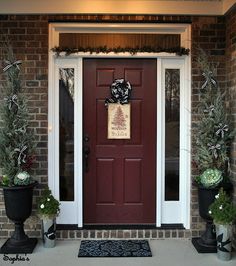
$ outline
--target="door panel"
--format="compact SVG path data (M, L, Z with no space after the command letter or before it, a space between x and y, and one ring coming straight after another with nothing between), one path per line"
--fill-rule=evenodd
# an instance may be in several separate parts
M101 159L97 159L97 165L96 163L97 171L97 180L96 185L97 183L96 196L96 201L98 204L109 203L113 203L114 201L113 189L114 185L113 186L114 166L114 159L105 159L99 158ZM106 193L104 193L104 188L106 188Z
M124 203L142 203L142 181L141 176L142 164L142 160L140 159L130 159L126 158L125 160L124 167Z
M89 141L84 144L90 148L90 153L88 159L88 171L84 172L84 224L155 224L156 204L156 197L156 116L156 60L152 59L85 59L83 64L84 76L83 92L84 98L83 116L84 130L84 135L89 136ZM127 140L115 140L107 139L107 123L108 119L107 109L104 103L106 98L110 98L110 86L116 78L124 78L131 83L132 88L131 97L131 139Z

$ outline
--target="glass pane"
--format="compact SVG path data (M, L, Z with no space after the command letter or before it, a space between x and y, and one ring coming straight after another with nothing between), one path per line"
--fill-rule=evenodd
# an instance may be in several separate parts
M70 68L61 68L59 71L59 131L59 157L60 193L60 201L74 201L74 69Z
M175 201L179 200L179 141L180 119L180 69L166 69L165 72L165 135L165 196L165 200L168 201L175 200Z

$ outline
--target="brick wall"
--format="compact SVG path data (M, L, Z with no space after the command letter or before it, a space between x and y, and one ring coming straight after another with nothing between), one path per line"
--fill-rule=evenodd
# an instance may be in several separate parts
M192 52L193 56L192 69L192 78L193 82L192 91L192 101L193 107L192 114L193 126L198 117L194 114L199 98L199 93L198 89L201 83L201 75L194 61L197 55L196 47L200 47L206 50L214 61L219 63L218 74L218 80L224 89L226 86L226 65L225 56L226 26L225 17L217 17L203 16L199 17L183 16L129 16L121 15L117 16L103 15L91 16L83 15L0 15L0 43L3 35L8 34L12 40L16 57L23 60L22 72L24 76L23 86L26 88L26 92L30 98L31 123L39 142L37 152L37 160L35 166L34 176L39 181L40 185L35 191L34 204L37 197L40 193L40 188L47 183L47 130L48 68L48 21L107 21L136 21L169 22L192 23L192 39L193 43ZM141 230L119 231L112 230L108 231L74 231L74 230L58 232L58 237L63 238L84 238L96 236L106 237L107 235L116 237L127 236L154 238L180 238L185 237L198 236L203 229L203 224L201 219L198 214L198 205L196 192L196 188L192 186L191 211L191 230L149 230L145 231ZM3 203L2 195L0 195L0 237L8 237L12 224L6 219ZM32 219L26 223L26 229L31 236L40 236L40 224L38 220L34 221ZM234 147L236 151L236 143ZM234 158L234 166L236 161ZM193 168L193 175L195 170Z

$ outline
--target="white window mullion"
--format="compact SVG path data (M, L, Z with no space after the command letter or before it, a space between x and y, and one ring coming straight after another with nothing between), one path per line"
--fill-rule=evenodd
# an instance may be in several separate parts
M83 99L82 76L83 76L82 63L83 63L82 58L78 58L77 63L77 75L76 73L77 78L75 80L75 88L77 88L75 91L75 121L74 119L75 125L74 141L75 149L75 165L74 169L75 173L75 187L77 192L76 195L76 200L78 208L77 215L78 227L82 227L83 225L83 166L83 132L82 127L83 129Z
M48 185L54 195L55 195L55 179L50 177L56 176L55 175L55 149L52 148L55 146L55 103L54 99L55 83L55 79L56 67L54 61L54 57L52 52L50 52L49 55L49 87L48 96L49 101L48 108L48 177L49 175Z
M75 145L75 141L77 132L80 125L77 125L76 121L77 109L76 105L78 100L77 100L80 96L78 90L78 59L59 58L55 58L54 77L54 86L52 92L50 96L50 102L53 107L51 120L53 125L53 129L51 139L51 143L49 152L52 151L53 161L53 170L49 172L53 175L53 193L56 198L60 200L60 179L59 167L60 169L59 160L59 153L60 149L59 144L59 135L60 131L59 126L59 83L60 77L59 72L60 68L74 68L74 91L75 95L74 106L74 160L74 201L60 201L60 207L61 211L59 216L57 219L57 223L62 224L78 224L78 183L75 170L77 170L79 161L75 159L78 157L78 151Z
M56 176L54 183L55 184L54 191L56 197L58 200L60 196L59 193L59 66L57 65L55 65L55 89L53 97L54 97L54 125L55 131L53 135L54 135L54 156L55 160L54 165L55 169L54 170L55 178Z
M163 133L164 118L163 117L163 108L164 99L162 87L162 79L163 81L162 72L162 59L158 57L157 62L157 139L156 144L157 142L156 153L156 226L159 227L161 226L162 209L163 185L164 167L164 149L165 137Z
M162 90L165 94L165 69L180 69L180 138L179 149L180 147L179 156L179 201L165 201L165 152L162 157L163 161L163 170L162 174L163 179L162 204L162 223L181 223L187 228L189 228L189 224L187 222L189 214L190 206L188 205L189 201L187 188L190 189L187 184L189 184L189 171L190 165L185 162L190 162L189 157L190 157L189 144L189 137L190 137L188 133L190 129L189 120L189 99L190 91L186 81L187 77L185 69L186 61L184 58L178 59L163 59L162 68ZM162 114L163 123L158 125L163 127L162 133L165 137L165 105L162 109L163 115ZM162 95L162 102L165 103L165 95ZM165 138L162 138L164 143L165 146Z

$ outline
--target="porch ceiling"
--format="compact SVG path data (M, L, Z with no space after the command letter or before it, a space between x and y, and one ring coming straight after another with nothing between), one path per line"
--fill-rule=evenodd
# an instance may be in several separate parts
M64 0L50 0L52 1L44 0L37 1L27 0L16 0L8 0L6 1L0 0L0 14L77 14L85 13L90 14L149 14L184 15L224 15L236 2L236 0L89 0L72 0L68 1Z

